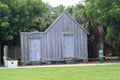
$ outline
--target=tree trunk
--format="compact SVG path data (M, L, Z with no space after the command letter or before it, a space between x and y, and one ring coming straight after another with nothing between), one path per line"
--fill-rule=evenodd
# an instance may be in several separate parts
M0 41L0 67L3 63L3 48L4 44L3 46L3 41Z
M2 51L3 47L1 43L0 44L0 67L2 63L2 61L3 49Z
M102 49L104 52L104 32L103 25L101 23L97 23L94 29L95 31L94 30L94 35L96 43L97 54L96 52L97 55L98 55L99 50ZM97 56L97 57L98 57L99 56Z

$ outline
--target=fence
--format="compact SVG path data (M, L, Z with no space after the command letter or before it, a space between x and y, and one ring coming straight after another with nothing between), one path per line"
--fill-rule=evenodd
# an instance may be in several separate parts
M12 58L10 59L15 59L19 60L21 57L21 51L20 46L8 46L8 50L7 57Z

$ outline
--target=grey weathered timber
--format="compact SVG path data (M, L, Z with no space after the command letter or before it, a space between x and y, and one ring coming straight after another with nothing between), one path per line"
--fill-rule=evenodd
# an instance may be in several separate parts
M85 60L87 61L88 57L87 40L87 34L89 34L86 30L71 17L67 12L63 12L51 25L45 32L21 32L21 59L23 64L27 64L33 62L47 62L49 60L62 60L66 58L72 57Z
M14 59L17 60L15 59L20 60L21 56L21 51L20 46L8 46L8 52L7 57L11 59Z

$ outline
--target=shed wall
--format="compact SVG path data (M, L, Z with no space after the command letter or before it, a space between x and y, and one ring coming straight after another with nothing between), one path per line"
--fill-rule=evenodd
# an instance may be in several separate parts
M29 59L29 40L32 39L37 38L41 38L41 44L42 42L41 46L42 50L41 48L41 61L45 61L49 59L55 59L53 60L63 59L64 49L64 42L63 44L64 36L67 35L72 35L74 39L74 57L75 57L79 58L84 59L82 58L87 59L88 55L87 50L87 34L82 27L78 24L69 16L67 15L69 14L64 14L59 17L61 18L59 18L51 25L49 29L48 29L44 32L22 32L21 35L21 46L22 58L22 62L26 64L30 62Z

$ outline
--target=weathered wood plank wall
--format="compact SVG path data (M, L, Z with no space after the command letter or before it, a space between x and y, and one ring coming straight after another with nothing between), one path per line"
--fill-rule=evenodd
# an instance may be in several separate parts
M21 52L22 61L23 63L27 63L30 62L29 59L29 50L30 52L29 48L30 44L29 46L29 40L32 39L41 38L41 57L42 55L41 59L42 61L46 61L48 59L55 59L53 60L63 59L64 49L64 41L65 35L69 35L73 36L74 40L74 57L87 59L88 58L87 45L87 36L88 32L75 21L70 17L72 16L69 16L69 14L65 12L66 13L64 13L58 18L57 19L45 32L22 32L21 35L21 50L22 54Z

